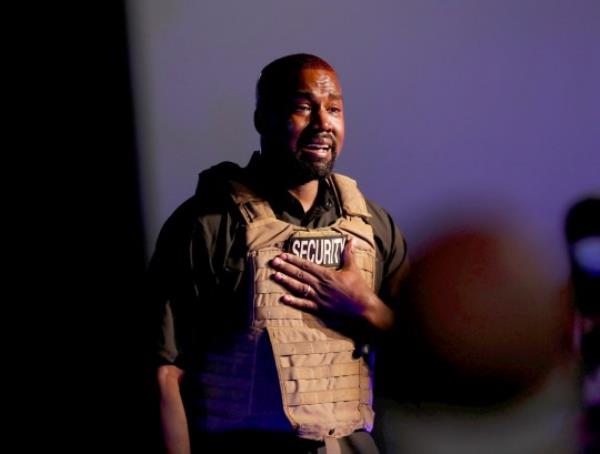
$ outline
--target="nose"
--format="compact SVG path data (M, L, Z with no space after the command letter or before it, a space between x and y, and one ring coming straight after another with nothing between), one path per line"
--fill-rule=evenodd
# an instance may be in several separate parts
M330 113L324 108L323 107L314 110L313 113L312 123L314 128L320 131L331 131L332 127L330 119Z

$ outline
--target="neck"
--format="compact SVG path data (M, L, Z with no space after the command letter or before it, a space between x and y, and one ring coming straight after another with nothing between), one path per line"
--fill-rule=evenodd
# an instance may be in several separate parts
M313 205L317 197L319 185L319 181L315 179L301 185L288 189L289 192L300 201L305 213L308 212Z

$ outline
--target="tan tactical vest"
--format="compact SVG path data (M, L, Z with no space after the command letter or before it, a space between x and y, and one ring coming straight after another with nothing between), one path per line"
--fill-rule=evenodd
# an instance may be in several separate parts
M213 431L241 428L286 430L277 420L277 412L289 431L289 424L300 437L316 440L341 437L363 428L370 431L373 423L371 375L364 357L355 354L356 347L353 341L325 325L319 318L281 303L281 296L289 292L271 278L275 271L268 264L294 239L309 244L303 251L312 251L317 263L326 261L328 250L315 248L320 238L355 237L354 257L367 283L373 288L376 256L372 228L367 222L370 216L363 196L350 178L335 174L329 177L341 203L343 215L332 225L324 228L310 229L289 224L276 218L269 204L240 183L232 181L233 191L232 196L246 223L248 270L252 284L250 290L250 325L247 331L236 336L232 346L208 355L207 372L200 377L205 387L205 429ZM269 355L277 370L270 370L270 378L265 376L264 355ZM342 251L338 240L320 242ZM274 395L277 399L277 409L268 403Z

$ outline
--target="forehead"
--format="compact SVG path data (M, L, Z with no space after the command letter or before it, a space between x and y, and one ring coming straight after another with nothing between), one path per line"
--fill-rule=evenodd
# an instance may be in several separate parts
M318 96L328 96L341 97L342 93L341 86L335 72L331 70L322 68L303 68L290 79L290 83L286 88L290 94L296 94L309 93Z

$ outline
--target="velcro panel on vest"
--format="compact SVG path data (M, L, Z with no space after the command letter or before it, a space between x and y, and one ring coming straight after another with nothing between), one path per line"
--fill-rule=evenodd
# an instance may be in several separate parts
M329 227L327 228L308 230L299 230L292 235L286 243L286 248L289 253L322 266L334 268L340 268L342 264L343 249L348 237L347 233L341 230Z

